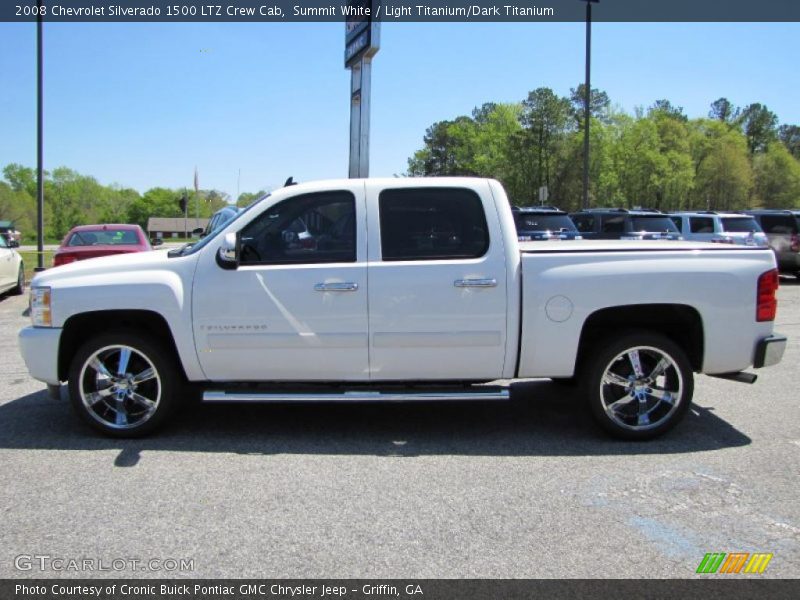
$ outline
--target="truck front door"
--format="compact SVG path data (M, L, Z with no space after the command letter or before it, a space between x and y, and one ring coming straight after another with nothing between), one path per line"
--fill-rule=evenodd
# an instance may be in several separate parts
M258 381L368 380L367 315L366 222L363 182L354 181L337 190L300 194L279 202L254 218L239 231L239 263L237 269L226 269L217 264L215 251L203 253L194 279L193 298L193 324L199 359L206 376L211 380Z

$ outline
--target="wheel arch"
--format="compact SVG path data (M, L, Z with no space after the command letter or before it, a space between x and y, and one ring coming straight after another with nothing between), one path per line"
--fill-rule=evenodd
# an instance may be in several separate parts
M160 314L154 311L135 309L120 309L85 312L69 317L64 324L60 339L58 355L58 378L63 381L68 378L70 362L80 346L87 340L96 335L113 330L125 329L148 335L163 345L165 351L172 353L184 381L187 379L173 335L166 319Z
M702 370L704 353L704 330L702 318L697 310L693 307L681 304L643 304L610 307L597 310L586 319L581 331L577 360L579 366L589 351L609 333L624 330L645 330L660 333L674 342L685 352L693 370L698 373Z

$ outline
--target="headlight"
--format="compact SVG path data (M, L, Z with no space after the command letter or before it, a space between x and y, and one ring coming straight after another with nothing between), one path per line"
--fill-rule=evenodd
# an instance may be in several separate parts
M52 327L51 299L51 288L47 287L32 287L30 294L30 313L33 326L38 327Z

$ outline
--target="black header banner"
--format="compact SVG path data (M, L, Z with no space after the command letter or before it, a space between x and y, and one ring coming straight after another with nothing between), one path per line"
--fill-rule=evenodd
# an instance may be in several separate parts
M798 580L775 580L756 578L732 577L727 579L716 578L685 580L552 580L400 579L371 580L363 579L298 579L294 580L208 579L139 580L121 579L56 579L0 580L0 597L4 600L324 600L383 600L399 598L403 600L479 600L498 598L506 600L544 598L548 600L590 598L671 598L713 600L736 600L742 598L779 600L797 597Z
M592 20L603 22L800 22L800 0L473 0L383 0L375 3L378 8L371 17L382 22L556 22L581 21L585 19L587 1L592 1ZM333 22L362 17L352 11L368 10L369 2L306 0L3 0L0 4L0 21L11 22L35 21L40 18L48 22Z

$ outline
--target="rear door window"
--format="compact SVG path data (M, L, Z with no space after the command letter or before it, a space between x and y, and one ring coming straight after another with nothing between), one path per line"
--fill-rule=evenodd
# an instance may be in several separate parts
M481 200L474 191L460 188L408 188L383 190L379 195L382 259L386 261L467 259L482 257L489 249L489 238L488 227Z
M602 224L602 233L620 233L624 232L624 228L625 216L612 216L610 217L604 217Z
M690 227L691 233L714 233L714 225L713 218L705 217L690 217Z
M588 233L594 232L594 227L595 221L594 216L590 215L573 215L572 220L575 226L579 232Z
M766 214L761 216L761 225L764 231L765 232L771 234L783 234L787 235L792 234L796 234L798 230L796 222L793 217L786 215L768 215Z

